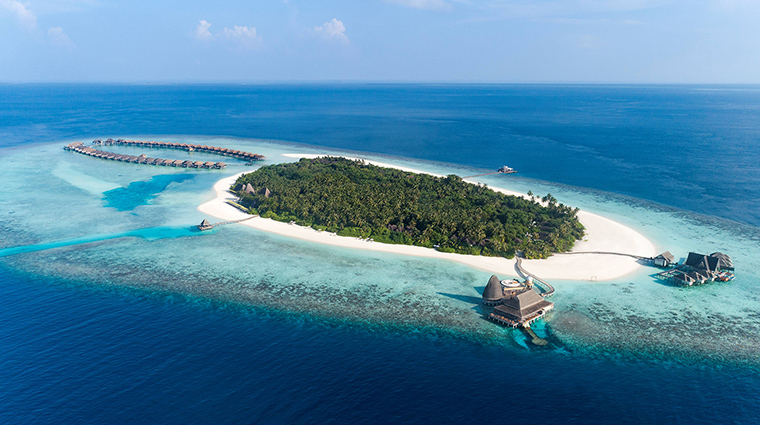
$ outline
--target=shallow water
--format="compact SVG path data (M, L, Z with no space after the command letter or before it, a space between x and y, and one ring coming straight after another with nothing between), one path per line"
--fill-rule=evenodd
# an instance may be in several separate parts
M724 183L708 186L719 170L702 168L697 154L678 170L667 168L674 155L652 158L649 142L632 136L631 125L654 137L694 147L738 137L739 143L712 154L726 168L755 133L751 92L735 104L740 116L713 114L706 120L672 127L676 114L648 124L644 117L656 99L676 95L678 102L659 104L666 111L689 109L690 90L612 90L604 102L595 88L560 93L559 100L520 89L401 89L334 92L335 105L319 101L327 89L302 92L283 104L277 88L263 90L262 111L223 109L232 94L259 89L213 88L206 90L148 89L141 107L119 88L70 88L78 97L43 88L36 109L1 108L3 143L16 147L0 150L0 339L0 421L7 423L72 422L249 423L464 422L505 420L504 405L512 416L529 421L595 423L753 423L760 414L757 354L760 350L760 230L753 226L697 213L716 214L715 203L729 202L718 214L755 224L753 183L757 169L746 164L737 178L744 197L734 196ZM534 328L550 345L537 349L522 332L495 326L481 317L480 294L490 274L446 261L324 246L232 225L200 233L192 227L204 218L195 207L214 197L213 183L250 167L229 159L226 170L191 170L115 163L62 151L64 143L98 137L190 141L265 154L268 162L293 161L280 153L346 153L433 172L472 175L505 159L521 173L481 177L486 184L524 192L551 193L561 201L627 224L679 258L692 251L729 253L738 269L736 281L695 288L674 288L654 279L650 268L612 282L556 281L555 310ZM194 130L306 140L322 147L213 136L150 136L147 132L174 133ZM57 122L63 100L89 103L66 124ZM0 97L3 106L16 97L21 104L36 90ZM450 163L367 154L363 149ZM503 114L489 110L507 97L513 102ZM102 105L87 96L101 90L110 93ZM201 120L194 113L199 98L208 105ZM201 158L179 150L155 156ZM621 96L642 98L617 110ZM527 102L514 93L542 100L520 112ZM589 164L600 157L601 167L572 167L567 164ZM431 98L446 97L444 114ZM529 396L530 402L514 402L515 393ZM710 110L701 94L696 109ZM579 188L529 177L594 187ZM475 112L471 103L491 99ZM625 192L648 201L603 191ZM112 148L134 154L137 148ZM626 145L641 147L634 155Z
M101 285L123 286L179 293L360 323L368 321L415 327L518 347L525 344L524 334L502 330L483 320L478 297L489 274L445 261L323 246L270 234L240 226L226 226L207 233L192 233L192 226L205 218L194 208L214 196L210 188L215 181L238 170L191 172L98 160L60 150L60 144L37 146L32 153L20 149L1 160L25 168L24 161L34 162L37 154L49 158L45 166L37 165L37 179L52 182L44 187L24 192L31 179L9 176L3 201L12 218L12 226L4 235L6 249L0 252L6 265L34 274ZM758 252L747 249L748 242L758 239L759 232L752 228L612 195L499 174L481 179L489 185L537 193L550 192L563 202L617 219L652 238L660 248L684 255L690 250L721 251L733 254L739 277L732 283L685 289L672 287L653 278L654 267L610 283L582 282L557 282L556 309L547 317L546 331L561 342L558 346L595 355L618 355L700 362L704 358L752 363L760 346L757 285ZM291 146L259 141L214 138L213 145L241 146L250 151L268 153L267 163L296 160L279 155L293 151ZM370 158L444 174L467 171L438 164L363 155ZM94 175L94 187L109 187L113 182L122 186L99 194L90 187L82 191L82 176ZM76 179L50 179L45 175L61 175L64 169L78 169ZM50 220L50 214L62 214L75 220ZM52 201L59 206L55 212L44 207ZM207 138L198 138L199 143L212 144ZM317 151L340 154L321 148Z

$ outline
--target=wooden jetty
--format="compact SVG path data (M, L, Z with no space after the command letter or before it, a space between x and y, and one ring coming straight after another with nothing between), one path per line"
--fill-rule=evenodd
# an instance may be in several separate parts
M649 257L641 256L633 254L616 252L596 251L579 251L577 252L567 252L555 253L552 255L572 255L591 254L610 255L625 256L633 258L639 260L651 262L655 259L653 257Z
M205 218L197 227L202 231L206 230L210 230L216 227L242 222L253 218L256 216L251 216L246 218L235 220L231 220L212 224Z
M227 167L225 162L178 160L148 157L145 153L138 156L121 154L96 149L81 142L73 142L63 148L67 150L97 158L129 163L149 165L204 169L221 169ZM120 145L184 150L190 152L204 152L227 156L249 161L259 161L266 158L262 155L242 151L212 146L182 143L146 141L139 141L109 138L105 140L97 139L92 142L92 146L103 146Z
M533 282L539 282L542 286L543 291L540 295L543 297L547 297L553 295L555 292L555 288L550 284L544 280L533 274L529 272L522 267L522 257L516 254L516 263L515 267L517 268L518 272L522 274L523 278L530 277Z
M498 170L494 172L485 173L474 175L462 177L462 179L464 179L483 176L489 175L500 174L510 174L517 173L517 171L509 167L505 166L503 166Z

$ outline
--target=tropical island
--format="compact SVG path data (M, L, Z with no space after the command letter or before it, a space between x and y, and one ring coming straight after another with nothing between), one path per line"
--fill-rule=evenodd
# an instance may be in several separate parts
M454 175L441 177L376 166L361 161L337 157L320 157L263 167L253 172L239 176L232 189L248 213L283 222L289 222L346 236L357 237L383 243L413 245L436 249L443 252L512 258L518 250L527 258L547 258L554 252L569 251L584 234L584 228L577 217L578 209L561 204L549 194L539 200L535 197L523 198L494 191L483 185L469 183Z

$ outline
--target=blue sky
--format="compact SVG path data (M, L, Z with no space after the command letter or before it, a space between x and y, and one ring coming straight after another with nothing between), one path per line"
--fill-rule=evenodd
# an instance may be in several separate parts
M0 0L0 82L237 82L320 81L463 82L760 83L760 0L342 0L320 1L278 0L207 2L164 0L143 1L77 0Z

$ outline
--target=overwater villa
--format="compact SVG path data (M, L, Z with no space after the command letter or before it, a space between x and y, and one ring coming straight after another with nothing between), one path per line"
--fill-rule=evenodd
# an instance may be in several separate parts
M666 251L653 258L653 265L657 267L667 267L675 264L675 256L668 251Z
M63 149L98 158L130 163L150 165L168 166L188 168L211 169L221 169L226 167L225 162L199 161L186 161L148 157L144 153L138 156L119 154L99 150L86 146L81 142L71 142ZM118 145L160 148L166 148L184 150L191 152L198 151L230 156L250 161L259 161L266 158L262 155L241 151L233 151L228 149L211 146L169 142L139 141L109 138L105 140L97 139L92 142L93 146L107 146Z
M657 274L658 278L680 286L688 286L701 285L709 282L718 281L726 282L734 279L734 267L731 259L728 255L718 252L707 255L690 252L684 264L678 265L674 268Z
M514 285L512 281L500 281L497 276L492 275L487 284L483 294L483 304L487 306L494 306L493 310L488 316L489 320L511 327L529 327L532 322L540 318L553 308L554 304L546 300L534 290L530 284L524 285Z

